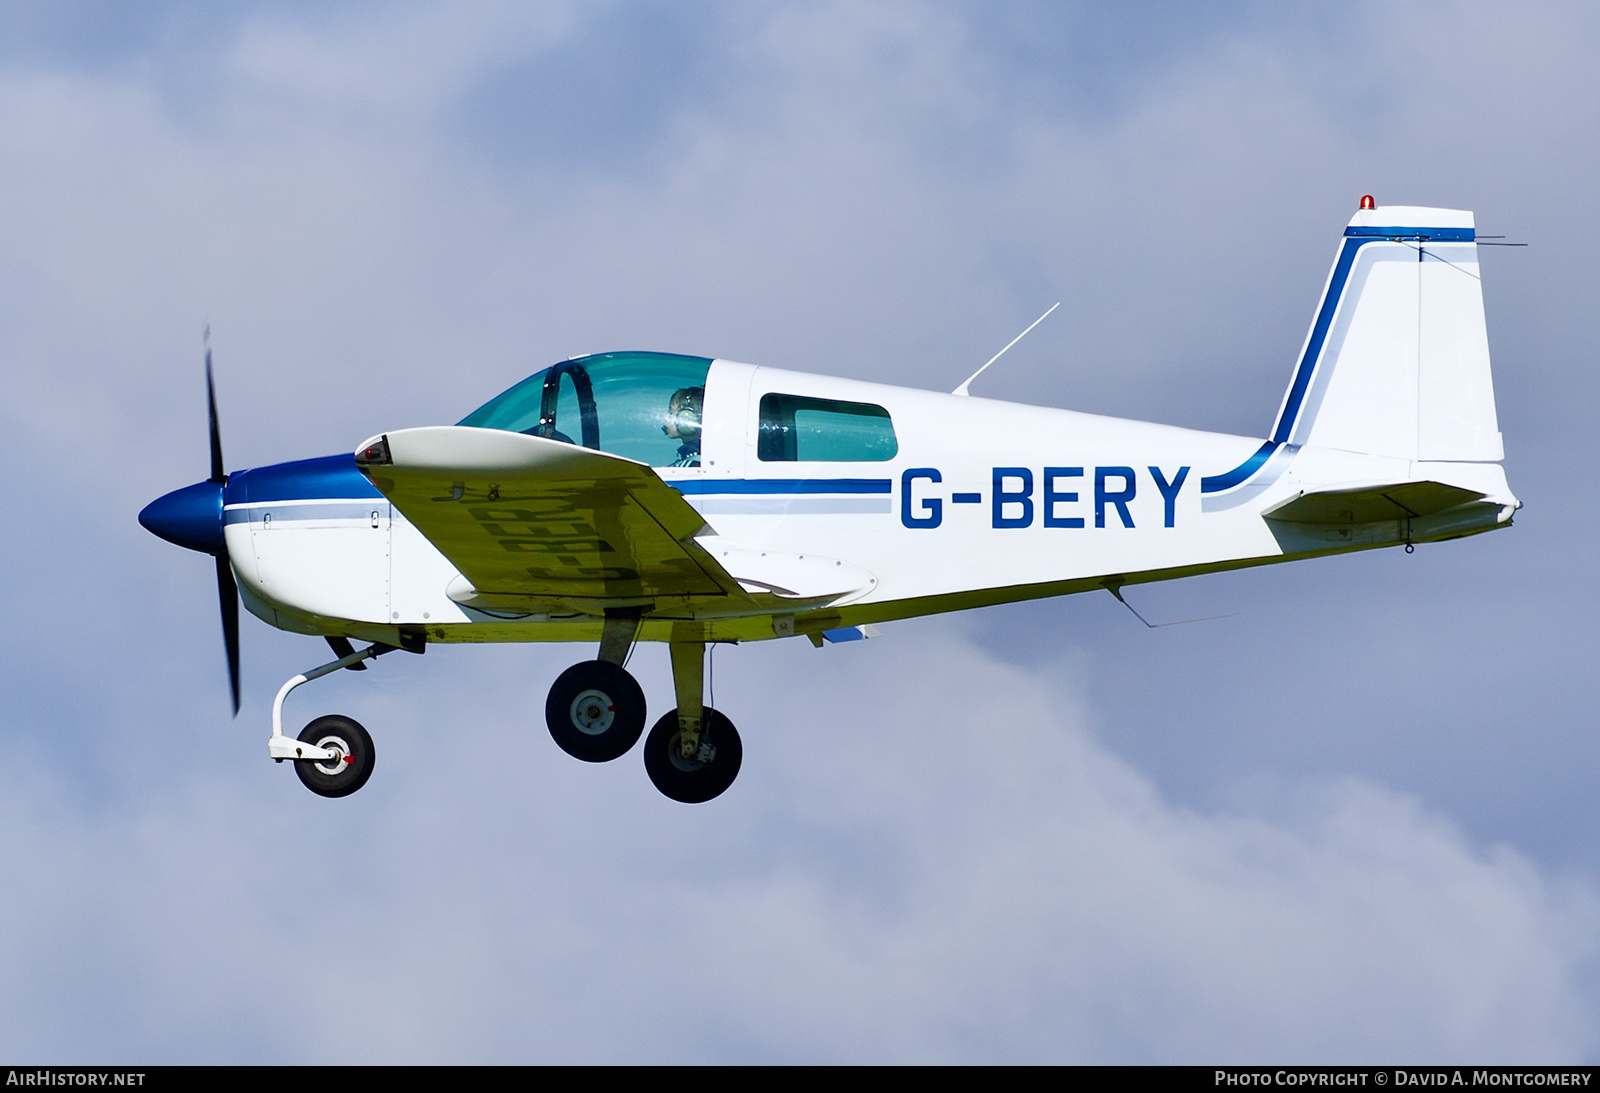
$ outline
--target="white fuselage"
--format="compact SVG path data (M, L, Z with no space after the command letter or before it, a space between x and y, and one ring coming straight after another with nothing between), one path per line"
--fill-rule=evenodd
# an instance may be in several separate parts
M749 587L837 583L838 596L799 608L847 625L1366 547L1464 534L1505 524L1516 504L1496 463L1429 463L1285 444L1251 467L1262 440L717 361L706 378L701 466L656 468L706 519L697 541ZM591 638L599 620L553 604L543 611L485 612L456 602L463 582L455 567L355 471L302 478L276 467L243 473L226 498L226 544L249 610L280 628L386 640L400 627L421 628L432 641L570 640ZM892 459L868 462L763 462L758 453L758 406L771 393L872 404L888 411L898 446ZM1394 520L1352 528L1284 527L1261 516L1286 500L1317 489L1424 480L1446 482L1486 496L1472 512L1424 526ZM724 600L663 606L670 617L708 619L708 636L750 639L786 634L782 604L734 610Z

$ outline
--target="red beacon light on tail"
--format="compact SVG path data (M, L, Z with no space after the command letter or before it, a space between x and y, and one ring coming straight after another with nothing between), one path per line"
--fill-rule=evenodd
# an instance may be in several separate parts
M1360 203L1360 209L1365 210L1375 209L1375 200L1371 194L1362 196Z

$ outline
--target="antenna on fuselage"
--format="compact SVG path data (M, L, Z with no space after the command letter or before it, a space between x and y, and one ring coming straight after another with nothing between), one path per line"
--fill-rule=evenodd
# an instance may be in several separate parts
M1019 341L1060 305L1058 301L1023 331L955 389L952 394L959 396L969 396L969 385L1001 356Z
M1115 579L1108 579L1101 584L1146 627L1153 629L1206 621L1213 621L1235 617L1238 613L1159 623L1153 623L1149 621L1124 599L1120 589L1123 581Z

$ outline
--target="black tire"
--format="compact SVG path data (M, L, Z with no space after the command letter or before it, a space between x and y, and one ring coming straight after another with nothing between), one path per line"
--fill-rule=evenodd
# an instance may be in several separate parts
M735 780L742 762L742 742L732 722L713 708L704 707L701 734L703 755L708 741L714 753L710 760L689 762L682 759L678 747L678 711L674 709L657 721L646 739L644 754L646 771L655 787L668 798L684 803L704 803L722 794Z
M553 684L546 702L546 724L555 742L569 755L587 762L605 762L619 758L629 751L643 732L646 716L646 704L643 692L636 680L620 666L599 660L577 664L566 670Z
M297 775L306 787L320 796L332 798L344 797L354 793L365 785L373 770L375 752L372 740L364 727L352 719L338 715L328 715L312 721L297 737L302 742L317 745L340 753L341 758L333 760L295 760L294 764Z

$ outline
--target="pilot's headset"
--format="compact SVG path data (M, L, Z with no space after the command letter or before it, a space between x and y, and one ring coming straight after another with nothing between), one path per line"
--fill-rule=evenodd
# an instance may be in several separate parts
M668 437L692 443L700 439L704 388L696 386L679 389L673 393L669 402L668 419L662 430Z

